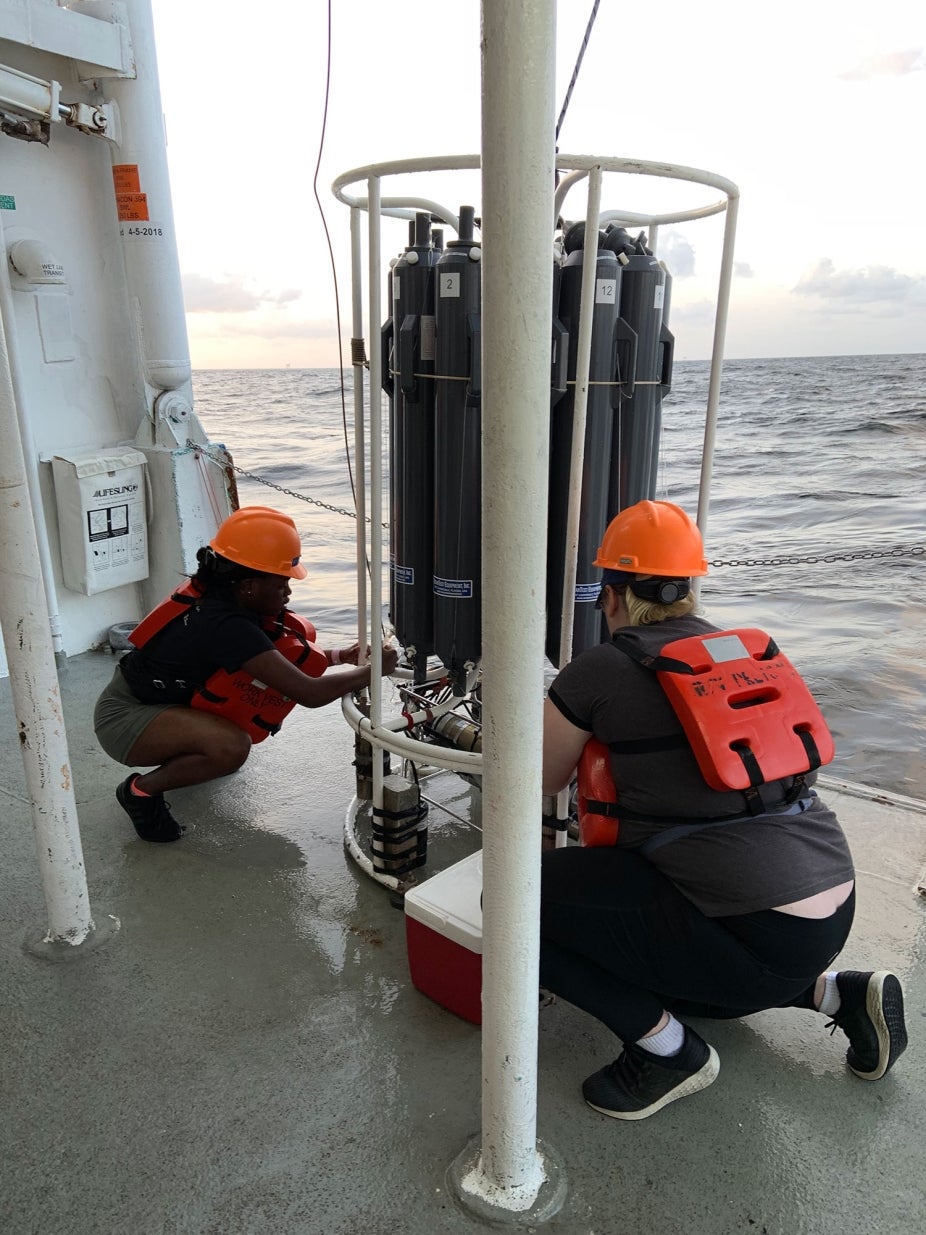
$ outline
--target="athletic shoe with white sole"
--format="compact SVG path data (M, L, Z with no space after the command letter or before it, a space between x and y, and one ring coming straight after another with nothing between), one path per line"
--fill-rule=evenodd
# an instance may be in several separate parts
M636 1120L648 1117L670 1103L704 1089L715 1080L719 1072L719 1060L715 1050L686 1025L684 1042L680 1051L672 1056L658 1056L635 1044L627 1044L619 1058L587 1079L583 1085L583 1094L588 1106L615 1119Z
M888 971L871 972L841 971L836 974L836 983L840 997L840 1007L827 1024L827 1028L841 1029L850 1042L845 1058L849 1067L860 1079L877 1080L887 1073L907 1046L902 987L897 977Z

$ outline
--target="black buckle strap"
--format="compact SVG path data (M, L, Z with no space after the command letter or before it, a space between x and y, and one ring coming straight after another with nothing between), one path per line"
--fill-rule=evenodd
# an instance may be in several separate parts
M688 675L694 675L695 671L694 667L682 661L660 655L654 656L643 651L634 640L625 634L618 633L613 636L610 645L623 652L640 665L655 672L663 671Z
M786 795L784 801L789 805L800 799L806 791L806 774L800 774L794 778L791 788Z
M614 802L607 802L588 799L585 803L585 812L616 818L620 817L620 813L618 804Z
M807 755L809 766L808 770L813 771L817 769L821 766L821 759L818 747L809 730L795 729L796 735L802 743Z
M648 856L652 851L676 840L688 837L700 831L736 824L753 822L755 814L728 817L682 820L675 820L662 831L652 836L636 847L635 852ZM809 796L801 799L780 810L766 810L760 813L766 816L786 815L791 816L808 811L816 799L816 794L812 789ZM667 824L672 817L661 818L650 816L635 815L624 819L625 823L637 821L655 823L663 822Z

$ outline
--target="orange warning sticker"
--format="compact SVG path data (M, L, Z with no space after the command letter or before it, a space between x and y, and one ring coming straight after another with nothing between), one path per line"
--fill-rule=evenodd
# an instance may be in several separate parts
M117 193L116 197L118 216L119 221L149 221L147 195L143 193Z
M140 192L140 178L137 164L126 164L122 165L114 165L112 169L115 191L117 195Z

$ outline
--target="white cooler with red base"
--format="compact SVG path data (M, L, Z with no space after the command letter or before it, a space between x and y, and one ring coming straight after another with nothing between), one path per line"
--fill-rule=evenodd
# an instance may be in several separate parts
M415 987L444 1007L472 1023L481 1024L482 946L482 854L480 850L434 876L406 893L404 900L407 944L410 972Z

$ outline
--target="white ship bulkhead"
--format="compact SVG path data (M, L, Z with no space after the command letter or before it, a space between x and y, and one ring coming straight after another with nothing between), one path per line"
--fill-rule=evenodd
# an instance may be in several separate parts
M0 0L0 115L3 125L0 165L0 308L5 346L0 351L6 417L15 415L21 440L57 660L105 643L112 624L136 620L195 566L195 552L230 508L227 475L185 443L207 440L193 410L190 364L173 224L150 10L148 3L27 6ZM0 650L0 673L9 672L5 654Z

